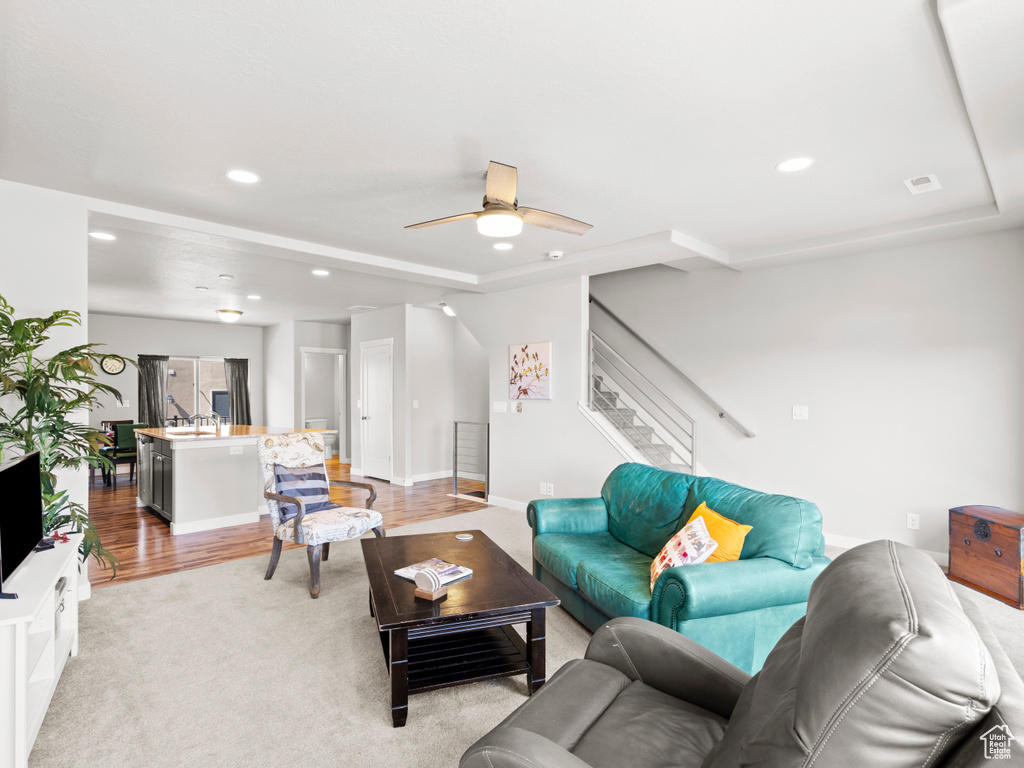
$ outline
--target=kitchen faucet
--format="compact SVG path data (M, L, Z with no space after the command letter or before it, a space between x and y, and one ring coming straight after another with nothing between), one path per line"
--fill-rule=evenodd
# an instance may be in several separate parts
M205 419L213 420L215 429L219 432L221 416L217 412L213 411L208 414L196 414L190 417L194 425L196 433L198 434L200 425L198 420Z

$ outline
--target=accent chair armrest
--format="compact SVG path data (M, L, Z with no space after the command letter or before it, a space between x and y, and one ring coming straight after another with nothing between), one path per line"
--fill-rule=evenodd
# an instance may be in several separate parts
M614 667L632 680L638 680L663 692L706 709L726 718L730 718L740 694L751 676L687 637L669 628L644 619L629 617L618 617L610 620L600 627L590 641L585 658Z
M514 727L498 727L488 733L465 752L459 764L460 768L589 768L588 764L558 744L534 732Z
M339 486L356 488L360 488L368 491L369 496L365 504L365 509L371 509L377 495L375 487L371 484L353 481L330 480L329 483L332 486Z
M606 532L608 528L608 514L604 499L598 498L565 498L534 500L528 505L527 514L528 521L533 531L534 536L547 533L585 534Z
M678 621L740 613L761 608L807 602L810 585L830 561L827 557L815 557L810 568L799 569L773 558L761 557L721 563L707 563L674 567L666 570L660 575L652 593L651 614L653 620L670 627L675 627Z
M294 518L294 528L297 544L304 544L305 542L301 526L301 522L306 512L305 501L298 497L287 496L270 491L265 491L263 496L267 499L273 499L280 502L295 504L298 510L297 514Z

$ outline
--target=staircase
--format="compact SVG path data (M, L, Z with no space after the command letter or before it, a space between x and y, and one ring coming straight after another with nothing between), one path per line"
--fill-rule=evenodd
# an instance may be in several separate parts
M680 472L692 472L692 468L675 452L673 448L658 437L654 428L646 423L633 408L626 407L621 403L619 394L605 385L603 376L595 374L592 380L592 404L594 409L605 417L610 423L643 457L646 463L659 468Z
M739 421L669 360L600 302L591 294L591 326L589 332L588 391L586 401L580 403L580 409L627 460L644 463L668 470L697 474L695 420L680 408L678 401L679 385L707 404L720 419L730 424L746 437L753 438L755 434ZM635 354L637 346L647 350L649 358L642 363L647 371L665 384L668 391L678 393L676 398L669 397L627 358L627 354L639 363ZM658 376L650 366L651 362L662 370ZM617 350L608 340L616 338Z

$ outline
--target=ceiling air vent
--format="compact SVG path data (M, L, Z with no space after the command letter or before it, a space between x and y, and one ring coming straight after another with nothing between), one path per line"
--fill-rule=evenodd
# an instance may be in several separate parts
M903 182L907 187L910 193L914 195L936 190L941 189L941 185L938 180L935 174L929 174L931 175L921 176L903 180Z
M363 305L355 305L347 307L347 311L366 311L378 309L379 308L375 306Z

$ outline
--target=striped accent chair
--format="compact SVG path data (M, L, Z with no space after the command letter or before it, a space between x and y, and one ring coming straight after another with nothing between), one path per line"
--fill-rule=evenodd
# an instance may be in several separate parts
M360 537L371 530L379 537L386 536L381 514L371 508L377 494L374 487L367 483L328 480L324 459L325 455L323 435L317 431L261 436L257 443L257 453L264 481L264 494L274 527L273 548L265 579L271 579L277 566L284 541L306 545L310 568L312 597L317 599L320 589L320 562L329 558L330 542ZM330 500L329 486L340 486L363 489L369 493L364 508L339 506Z

